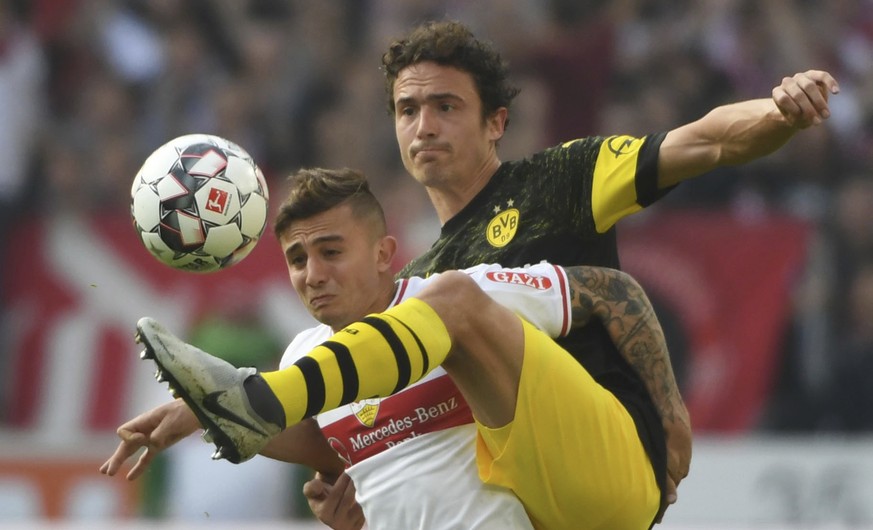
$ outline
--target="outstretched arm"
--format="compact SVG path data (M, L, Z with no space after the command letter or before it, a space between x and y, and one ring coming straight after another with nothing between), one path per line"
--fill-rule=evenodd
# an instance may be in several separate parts
M121 440L113 455L99 468L101 473L111 476L116 475L122 465L141 450L145 448L125 478L133 481L142 475L156 455L199 430L201 426L197 418L183 400L177 399L140 414L119 427L116 432ZM332 475L337 475L342 472L343 466L336 453L327 443L315 420L309 419L287 429L277 436L261 451L262 455L289 463L298 463Z
M145 449L125 477L129 480L135 480L144 472L157 454L197 431L201 426L195 415L180 398L147 411L128 421L116 430L121 441L113 454L100 468L100 472L113 477L125 462L132 457L141 449Z
M291 463L303 464L328 476L336 476L343 472L344 466L337 453L329 445L315 419L309 418L284 430L270 441L260 452L261 455L284 462Z
M630 275L618 270L596 267L578 266L565 268L568 276L572 309L572 327L585 325L593 318L601 320L622 357L631 365L644 383L660 415L666 433L668 478L666 501L671 503L676 501L676 487L687 475L690 467L692 435L689 415L678 389L662 329L650 301L640 286ZM666 504L658 516L663 514Z
M780 85L774 88L770 99L758 99L717 107L698 120L668 132L661 146L659 156L659 187L664 188L720 167L743 164L772 153L781 147L798 131L821 123L829 117L828 96L839 91L838 82L828 73L816 69L784 78Z

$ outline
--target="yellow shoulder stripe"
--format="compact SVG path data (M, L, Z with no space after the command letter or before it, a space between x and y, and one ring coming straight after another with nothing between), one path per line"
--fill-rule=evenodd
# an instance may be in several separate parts
M596 230L600 233L606 232L619 220L642 209L637 200L635 181L638 155L645 140L629 136L612 136L605 139L600 148L596 162L592 181L591 204Z

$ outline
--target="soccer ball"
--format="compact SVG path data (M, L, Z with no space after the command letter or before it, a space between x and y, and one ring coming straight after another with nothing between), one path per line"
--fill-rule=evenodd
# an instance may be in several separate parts
M268 209L268 189L262 173L248 153L238 145L220 137L204 134L191 134L178 137L158 148L147 158L135 178L131 190L131 213L134 226L147 250L159 261L174 268L195 272L213 272L237 263L250 253L265 229Z

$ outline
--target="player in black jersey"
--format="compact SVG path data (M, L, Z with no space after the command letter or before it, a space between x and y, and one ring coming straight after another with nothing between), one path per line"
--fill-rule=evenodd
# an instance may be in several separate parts
M768 99L752 100L716 108L700 119L672 130L639 138L625 136L595 137L572 140L519 161L501 162L496 149L508 123L509 106L518 91L508 84L508 72L498 53L457 22L425 23L391 44L383 57L389 108L393 115L401 157L408 172L425 187L443 226L440 236L431 249L405 267L400 275L420 275L492 261L511 267L546 260L563 265L619 266L614 223L654 202L680 182L722 166L745 163L778 150L798 131L829 118L828 95L838 93L838 84L827 72L812 70L785 78ZM691 452L690 421L677 392L661 392L661 376L652 366L630 366L619 357L602 327L595 324L561 342L598 381L616 394L633 417L651 459L663 494L662 511L676 499L676 486L688 474ZM318 495L324 486L315 481L305 490L311 506L322 521L336 528L348 528L342 520L323 510L323 506L335 507L342 490L334 490L331 496Z

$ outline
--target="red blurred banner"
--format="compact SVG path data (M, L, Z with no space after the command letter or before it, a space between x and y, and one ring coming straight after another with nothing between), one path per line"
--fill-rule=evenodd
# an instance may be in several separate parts
M649 294L676 316L687 347L683 394L690 411L694 431L740 432L755 426L775 381L791 307L791 289L804 268L810 230L806 224L790 218L770 216L753 222L743 222L727 214L706 212L672 212L652 216L643 224L621 226L619 245L623 268L638 279Z
M281 288L293 296L279 245L268 231L249 256L229 270L206 274L178 271L161 264L146 251L126 218L103 218L55 217L22 224L14 232L10 247L21 250L8 253L3 275L6 311L11 331L4 339L10 346L6 362L10 363L3 415L7 423L17 427L51 428L52 419L73 428L113 430L131 412L124 409L130 400L131 371L137 360L134 338L136 320L145 314L160 318L172 329L180 334L201 316L234 304L248 303ZM69 419L55 410L65 410L76 418Z

